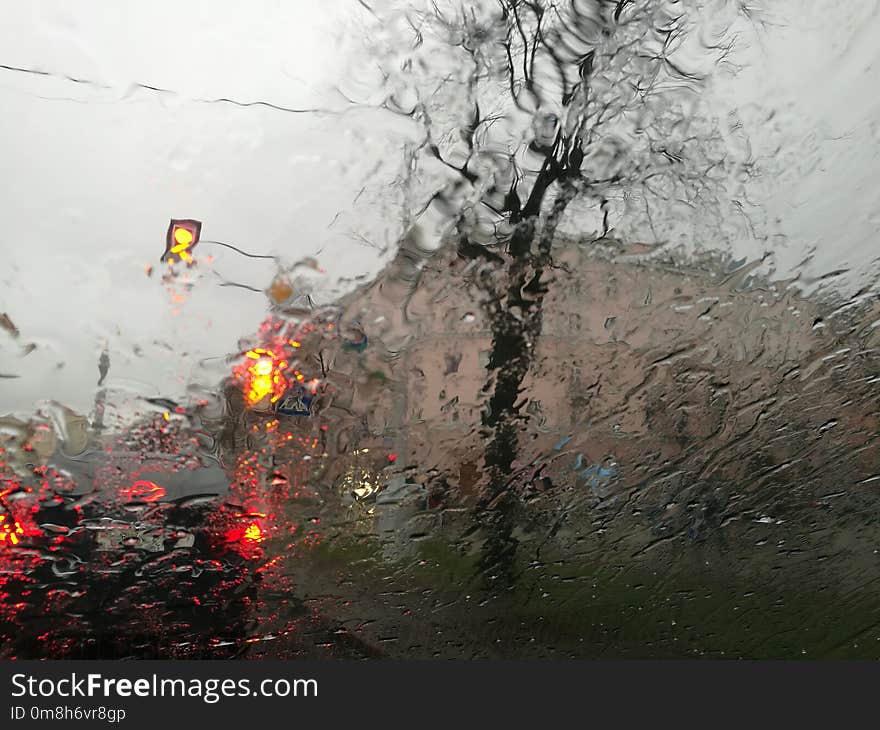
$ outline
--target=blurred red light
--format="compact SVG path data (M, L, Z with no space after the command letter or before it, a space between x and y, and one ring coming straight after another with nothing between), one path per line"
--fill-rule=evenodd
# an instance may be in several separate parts
M224 538L227 543L241 543L250 544L259 543L265 541L267 537L265 532L258 523L254 521L242 526L235 527L228 530L224 533Z
M138 480L128 487L124 487L119 490L119 494L131 501L136 501L155 502L163 498L166 494L165 488L148 480Z

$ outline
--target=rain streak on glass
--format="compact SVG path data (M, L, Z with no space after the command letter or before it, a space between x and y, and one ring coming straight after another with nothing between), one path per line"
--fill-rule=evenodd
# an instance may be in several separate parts
M170 53L161 9L131 2L115 5L105 20L56 2L12 11L0 65L5 178L0 258L0 658L595 657L876 657L880 651L878 572L880 308L875 240L879 223L877 106L862 89L877 87L880 16L876 2L741 3L736 0L482 0L475 2L331 2L180 10L193 44L186 58Z

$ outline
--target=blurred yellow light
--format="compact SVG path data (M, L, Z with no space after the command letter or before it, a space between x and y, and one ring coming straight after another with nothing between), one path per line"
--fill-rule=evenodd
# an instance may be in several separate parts
M20 524L15 519L11 518L7 521L7 515L0 514L0 543L8 543L14 546L20 542L20 535L24 535L24 531Z
M282 396L286 389L286 382L282 372L288 367L287 361L279 358L270 350L256 349L247 352L245 356L256 362L251 362L246 369L246 387L245 396L249 404L253 405L261 401L268 396L271 402L275 402Z
M280 304L290 298L293 292L293 288L288 282L281 280L277 280L272 283L267 292L269 296L276 304Z
M247 396L248 401L252 404L256 404L272 392L272 384L271 379L267 376L256 376L251 380L250 390Z
M273 369L273 364L271 359L265 358L259 360L254 366L254 370L257 375L263 376L267 376L271 374Z
M193 234L188 229L179 227L174 230L173 235L175 242L185 247L191 244L193 240Z

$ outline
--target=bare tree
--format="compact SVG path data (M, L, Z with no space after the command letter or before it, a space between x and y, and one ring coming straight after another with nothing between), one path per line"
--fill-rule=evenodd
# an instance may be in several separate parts
M486 286L493 333L485 414L487 485L477 526L487 532L483 566L490 576L510 572L516 547L511 530L516 503L513 467L522 421L517 400L541 329L542 308L554 239L566 215L583 233L593 225L595 239L624 234L666 244L676 234L711 236L720 244L728 218L747 206L739 182L754 172L748 153L734 156L728 143L737 126L707 114L701 93L711 67L728 59L733 44L726 25L741 6L721 0L711 5L694 0L494 0L460 5L433 0L421 9L405 8L388 25L395 34L403 23L414 37L412 49L383 68L386 94L380 106L415 122L417 132L406 147L402 183L407 226L439 223L436 237L456 240L463 255L484 255L488 244L506 265Z

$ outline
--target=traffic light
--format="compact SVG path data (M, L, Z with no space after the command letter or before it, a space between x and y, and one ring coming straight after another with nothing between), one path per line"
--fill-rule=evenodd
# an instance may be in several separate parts
M200 221L189 219L171 219L166 237L166 248L161 260L174 262L180 260L189 263L192 259L192 251L198 242L202 225Z

